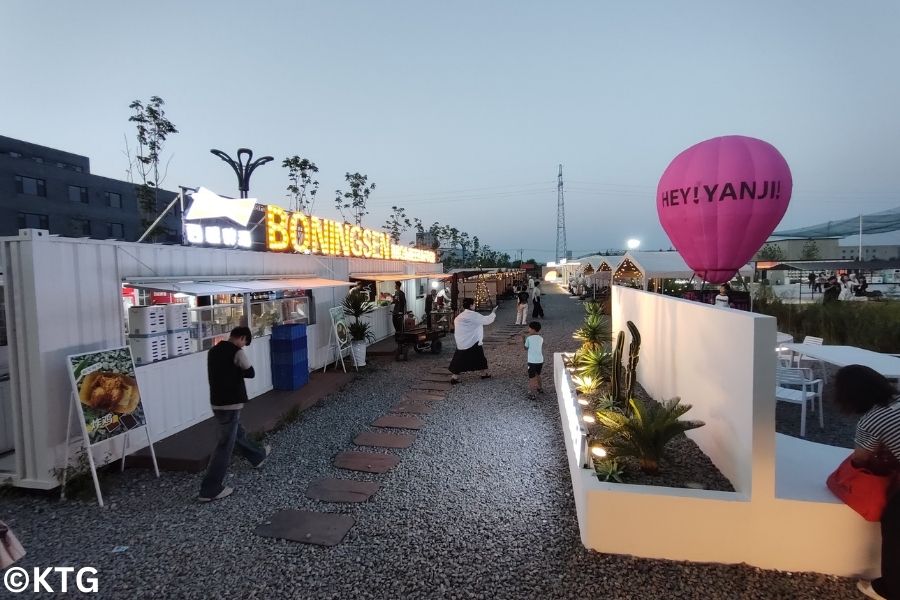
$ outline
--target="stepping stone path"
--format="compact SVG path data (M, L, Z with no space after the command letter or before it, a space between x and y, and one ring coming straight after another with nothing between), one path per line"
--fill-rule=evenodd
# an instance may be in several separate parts
M433 393L427 392L413 392L402 395L401 399L401 403L421 403L442 400L446 397L443 393L437 392Z
M448 369L446 368L434 368L429 371L430 374L435 375L444 375L445 377L449 377L450 373Z
M426 423L420 417L411 416L385 415L371 424L375 427L386 428L393 428L417 430L422 429Z
M255 533L263 537L276 538L317 545L334 546L341 542L347 533L355 523L354 518L348 515L294 510L288 509L274 513L269 522L256 527Z
M354 438L353 443L358 446L368 446L386 448L393 448L397 449L408 448L415 442L416 436L412 434L396 434L380 432L362 432Z
M431 414L435 411L431 407L421 402L414 402L411 401L407 402L401 402L397 404L390 409L390 412L395 413L400 413L421 414L426 415Z
M449 372L439 375L435 375L431 374L423 376L421 379L422 382L430 382L447 383L450 377Z
M345 451L336 456L333 463L335 467L348 470L372 473L385 473L394 467L399 463L399 457L389 454L363 452L355 451Z
M441 382L430 382L426 381L420 382L416 384L414 390L422 391L424 390L447 391L451 388L451 384L446 380Z
M376 482L372 482L330 478L328 479L320 479L312 482L306 492L306 497L326 502L344 502L357 503L366 501L377 492L381 485Z

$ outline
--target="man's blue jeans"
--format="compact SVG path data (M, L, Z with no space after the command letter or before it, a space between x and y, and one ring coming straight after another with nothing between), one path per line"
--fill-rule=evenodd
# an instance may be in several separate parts
M232 455L236 450L253 465L259 465L266 457L266 452L264 448L249 439L240 424L240 416L241 410L213 410L214 417L217 421L219 430L218 443L210 459L207 471L201 484L200 497L211 498L219 494L224 488L224 481Z

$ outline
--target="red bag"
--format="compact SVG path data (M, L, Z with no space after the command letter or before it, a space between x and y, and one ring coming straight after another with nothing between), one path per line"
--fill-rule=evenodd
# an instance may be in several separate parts
M842 501L868 521L876 522L880 520L888 499L888 495L894 479L894 475L877 475L867 469L855 467L848 456L827 479L827 487Z

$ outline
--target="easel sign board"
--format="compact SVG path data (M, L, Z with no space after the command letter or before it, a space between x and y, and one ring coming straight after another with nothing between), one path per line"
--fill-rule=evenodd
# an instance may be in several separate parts
M78 400L78 406L91 446L147 424L141 401L130 348L123 347L114 349L69 356L68 363L74 391Z
M340 361L345 373L346 367L343 360L345 352L350 349L352 339L350 335L343 308L339 306L330 308L329 311L333 327L329 337L335 339L334 346L337 356ZM327 370L327 363L322 371ZM355 360L354 356L354 364L356 367Z
M73 400L83 436L83 441L94 480L98 503L103 506L92 448L121 435L126 436L122 443L122 469L127 449L129 432L141 428L145 431L153 460L155 472L159 476L153 447L143 407L130 348L126 346L116 348L67 356L67 366L73 391ZM71 427L71 405L67 422L66 464L68 468L68 437ZM62 483L64 495L65 478Z

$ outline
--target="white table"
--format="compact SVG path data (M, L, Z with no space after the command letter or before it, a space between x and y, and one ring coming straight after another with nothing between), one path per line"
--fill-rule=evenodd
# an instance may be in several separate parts
M806 357L813 358L841 367L853 364L859 364L869 367L890 379L900 379L900 358L851 346L844 346L822 345L795 343L785 343L782 347Z
M776 335L776 342L779 344L792 343L794 340L793 336L787 333L777 332Z

